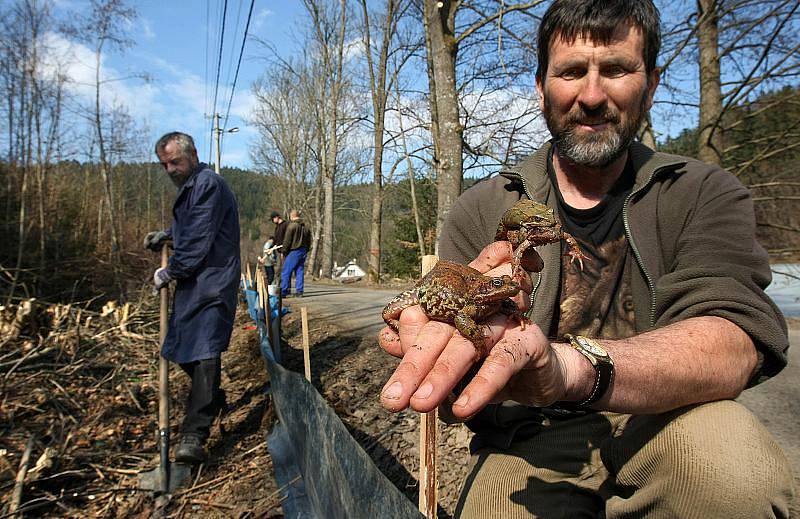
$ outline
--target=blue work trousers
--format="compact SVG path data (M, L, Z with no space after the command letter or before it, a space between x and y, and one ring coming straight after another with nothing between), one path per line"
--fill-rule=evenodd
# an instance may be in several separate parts
M294 272L295 278L295 293L302 294L304 289L304 265L307 253L306 248L300 248L290 251L285 257L281 274L281 292L284 297L288 296L290 292L291 281L291 277Z

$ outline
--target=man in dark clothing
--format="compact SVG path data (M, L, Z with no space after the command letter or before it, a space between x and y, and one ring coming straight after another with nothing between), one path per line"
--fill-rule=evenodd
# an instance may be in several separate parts
M403 359L381 393L382 405L395 412L410 406L423 413L439 407L444 417L464 421L476 433L470 446L474 460L455 514L463 519L543 517L787 517L794 490L787 459L767 430L736 398L744 389L778 373L787 362L788 337L783 316L764 291L770 280L768 256L755 239L755 218L750 193L731 173L689 158L658 153L633 140L652 103L661 72L655 65L660 42L659 13L650 0L555 0L541 19L538 38L539 68L535 77L539 103L553 139L523 163L465 191L447 214L439 246L442 259L465 263L491 276L511 273L511 243L493 241L501 215L520 200L531 199L551 207L588 257L582 268L563 257L562 244L543 245L529 267L535 277L518 276L523 290L515 299L534 323L526 325L499 314L488 320L483 333L492 346L484 356L451 326L429 320L417 305L402 311L399 334L386 327L379 335L383 349Z
M205 164L199 162L193 140L189 135L173 132L160 137L154 148L160 162L179 191L173 206L173 221L169 230L150 232L145 239L145 247L158 251L166 240L172 240L174 250L166 268L159 268L154 275L154 285L159 289L174 280L176 284L172 311L161 355L171 361L179 364L192 380L185 416L181 429L181 440L175 452L176 461L202 462L206 455L203 446L208 437L213 420L226 406L224 391L220 389L221 353L227 349L233 326L241 271L239 250L240 232L236 199L226 182Z
M272 211L270 218L275 225L274 240L274 245L282 245L289 222L283 220L279 212L277 211ZM289 252L282 248L277 250L282 257L285 257Z
M293 209L290 213L290 222L285 233L282 250L287 251L281 274L281 292L283 297L290 296L291 276L295 273L295 296L302 297L304 289L304 264L311 241L311 234L300 217L300 212Z

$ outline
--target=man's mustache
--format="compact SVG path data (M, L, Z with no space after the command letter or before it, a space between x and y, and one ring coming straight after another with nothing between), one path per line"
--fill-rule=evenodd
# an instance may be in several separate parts
M567 126L586 125L592 125L608 123L617 124L620 122L619 112L607 109L602 114L594 113L588 113L582 110L568 114L565 121Z

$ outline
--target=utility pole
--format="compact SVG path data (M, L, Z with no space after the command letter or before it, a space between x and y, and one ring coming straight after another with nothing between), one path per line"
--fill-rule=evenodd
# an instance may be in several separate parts
M213 115L214 119L214 128L213 130L216 147L216 151L215 170L216 174L220 175L221 161L221 146L220 142L221 138L221 134L224 132L231 133L235 133L239 131L239 127L234 127L227 130L221 129L219 126L219 115L220 114L216 113Z
M214 128L216 147L216 151L215 170L216 174L220 175L220 167L221 153L220 149L221 131L219 127L219 114L215 112L214 117Z

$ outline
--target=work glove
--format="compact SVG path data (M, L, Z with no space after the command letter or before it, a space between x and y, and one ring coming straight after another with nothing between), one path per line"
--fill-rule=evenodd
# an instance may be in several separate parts
M166 268L158 268L154 273L153 279L156 291L168 285L173 278L169 275Z
M156 252L161 250L162 246L165 242L169 240L169 235L164 231L152 231L147 234L144 240L144 248L149 249Z

